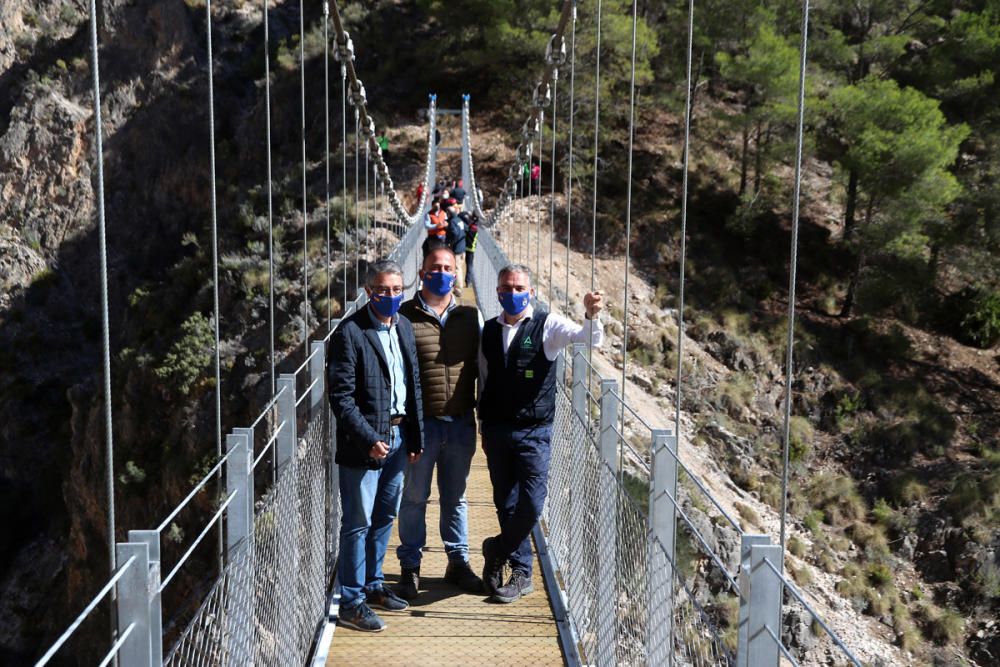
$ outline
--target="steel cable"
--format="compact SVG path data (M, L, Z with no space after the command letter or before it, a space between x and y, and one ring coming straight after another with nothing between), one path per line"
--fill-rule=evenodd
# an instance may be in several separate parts
M797 127L792 223L792 230L788 304L788 324L786 348L786 373L784 399L784 413L782 459L782 494L780 532L780 544L782 551L782 570L784 561L787 521L789 446L792 399L794 335L798 246L804 129L805 88L807 57L807 34L809 23L809 0L803 0L800 52L800 73L798 94Z
M214 328L214 348L216 428L216 459L222 457L221 396L220 341L220 312L219 303L217 206L214 95L211 0L206 0L207 57L209 104L209 133L211 217L213 288ZM221 573L223 562L223 534L221 524L217 530L218 543L217 548L217 564ZM222 484L221 474L217 476L217 484Z
M631 44L631 60L629 136L628 141L626 219L625 238L625 264L623 297L624 301L623 308L622 378L620 391L621 417L621 430L624 434L625 414L625 403L628 357L629 288L630 254L632 204L632 189L635 113L635 82L637 39L637 22L638 18L637 1L633 0L632 10L633 14ZM623 480L623 456L619 461L619 478Z
M105 481L107 497L106 515L108 526L107 538L108 542L109 570L113 575L116 570L116 527L114 485L114 447L112 413L109 299L105 207L103 148L103 134L100 85L96 0L90 0L89 7L92 84L94 103L95 145L95 158L97 195L96 199L97 213L101 292L100 301L102 324L102 352L105 434ZM113 642L117 634L116 611L112 592L111 617L111 637Z
M569 112L568 162L567 183L567 221L566 240L565 313L569 314L571 245L571 227L573 203L574 157L575 83L575 57L577 14L576 2L574 2L572 13L572 28L570 62L570 89Z
M330 182L330 125L329 102L329 6L328 2L323 2L324 63L324 96L325 144L325 195L326 203L325 220L326 242L326 289L327 311L327 332L332 331L332 306L331 295L332 275L331 232L330 211L331 205Z
M273 231L273 190L272 167L270 70L269 52L270 48L268 6L269 0L263 0L264 50L265 74L265 98L266 132L267 207L268 215L268 248L269 336L269 353L270 365L271 393L275 394L276 386L274 341L275 337L274 291L275 283L274 278Z
M305 42L304 19L304 0L300 0L300 84L301 130L302 178L303 251L303 294L302 317L303 321L302 334L302 341L304 354L308 355L308 338L310 306L309 302L308 279L308 219L306 133L305 80Z
M553 73L552 122L551 176L550 181L550 205L549 234L549 266L547 288L550 293L549 297L550 307L554 306L555 292L553 285L553 263L555 228L555 195L556 171L557 125L557 114L558 68Z

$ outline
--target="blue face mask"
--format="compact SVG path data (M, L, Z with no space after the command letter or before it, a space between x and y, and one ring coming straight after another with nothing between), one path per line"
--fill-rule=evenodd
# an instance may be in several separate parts
M504 311L511 316L518 316L529 304L531 296L529 291L525 292L502 292L498 294L499 301Z
M372 293L370 297L370 302L375 311L380 315L384 317L390 318L396 314L402 304L403 294L392 296L388 295L384 296Z
M445 272L426 272L423 278L423 285L428 288L430 292L438 296L446 296L452 289L456 279L456 275Z

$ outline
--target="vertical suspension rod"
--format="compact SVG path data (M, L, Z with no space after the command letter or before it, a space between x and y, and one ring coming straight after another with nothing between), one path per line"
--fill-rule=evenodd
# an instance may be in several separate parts
M809 22L809 0L803 0L800 51L800 72L798 96L795 176L794 183L791 248L788 303L788 326L786 346L786 373L784 399L783 445L782 450L782 493L780 535L780 544L782 552L782 562L780 566L783 570L786 543L788 488L789 446L793 372L796 286L800 213L801 173L803 148L805 93L807 54L807 34Z

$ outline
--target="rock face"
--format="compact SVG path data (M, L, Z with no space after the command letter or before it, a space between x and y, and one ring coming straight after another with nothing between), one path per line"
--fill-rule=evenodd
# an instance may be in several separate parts
M0 4L0 499L5 509L5 536L0 542L0 664L31 664L108 577L100 297L95 213L94 126L86 5L82 0L6 0ZM198 465L215 452L212 385L200 382L189 394L178 392L153 372L174 339L176 326L194 312L210 311L208 257L197 239L207 237L209 190L203 11L181 2L106 0L99 2L114 411L117 529L155 525L188 487ZM259 144L257 87L239 56L245 49L236 31L251 31L238 9L221 8L215 29L217 56L231 66L216 68L217 142L231 146ZM230 393L240 396L247 376L260 377L259 360L238 343L254 314L240 289L239 272L222 275L223 306L231 315L223 334L236 341L223 347L233 369ZM236 219L236 203L257 173L243 173L237 159L221 150L219 180L231 186L220 193L221 247L245 248L247 229L224 221ZM299 21L285 9L273 17L276 39ZM251 400L223 398L235 421L249 413Z

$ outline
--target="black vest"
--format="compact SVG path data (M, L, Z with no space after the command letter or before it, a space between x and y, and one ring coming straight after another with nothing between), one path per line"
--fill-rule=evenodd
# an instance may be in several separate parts
M502 326L495 318L485 323L482 335L482 350L487 363L487 379L479 406L480 419L487 425L497 424L515 427L525 427L553 423L555 404L556 363L548 360L544 352L542 338L544 325L549 313L537 313L521 324L504 358Z

